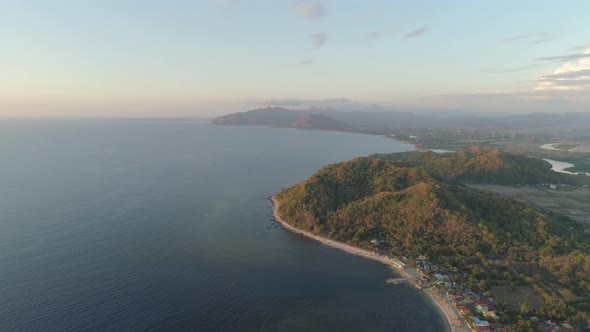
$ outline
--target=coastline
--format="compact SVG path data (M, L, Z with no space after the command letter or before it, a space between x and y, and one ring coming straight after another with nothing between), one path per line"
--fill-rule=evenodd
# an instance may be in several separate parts
M319 242L330 247L344 251L351 254L367 258L387 265L392 268L404 279L411 284L423 275L416 270L406 267L402 268L397 266L397 261L388 257L378 255L364 249L359 248L340 242L336 241L304 231L292 226L282 219L278 212L280 204L273 194L270 198L272 205L272 215L274 220L282 225L282 227L294 233L301 235ZM425 288L424 290L431 300L445 317L450 331L454 332L463 331L472 331L463 321L461 316L457 317L458 313L447 301L447 300L436 291L430 288Z

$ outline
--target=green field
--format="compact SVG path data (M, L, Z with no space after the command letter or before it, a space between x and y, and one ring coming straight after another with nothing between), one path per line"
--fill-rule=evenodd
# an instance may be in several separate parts
M420 148L431 149L439 149L455 151L464 149L471 146L496 147L504 151L522 153L539 158L544 158L568 162L574 164L574 168L567 170L574 172L590 172L590 152L568 152L579 144L590 145L590 133L580 131L562 130L555 129L551 130L509 130L483 129L438 129L398 129L392 137L415 144ZM560 150L548 150L539 148L544 144L555 143Z
M532 186L518 187L478 184L469 184L470 187L503 195L513 198L517 200L530 203L542 209L565 215L585 225L590 229L590 188L579 188L571 190L555 190L544 187Z

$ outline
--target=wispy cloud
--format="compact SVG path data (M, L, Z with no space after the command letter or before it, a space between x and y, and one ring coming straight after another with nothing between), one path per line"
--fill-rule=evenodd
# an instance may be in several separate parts
M536 32L538 33L533 33L521 35L512 36L505 39L506 42L517 42L519 41L524 42L530 45L534 45L543 43L548 42L556 38L551 34L543 32Z
M418 37L424 34L430 30L430 27L426 27L426 26L411 31L407 33L402 37L405 39L409 39Z
M317 32L319 33L315 33L311 34L311 36L312 46L315 48L320 48L324 46L326 44L327 40L327 34L322 32Z
M302 60L298 62L298 64L303 65L308 65L313 63L313 60Z
M266 105L285 106L301 106L305 107L320 106L328 106L350 104L354 102L347 98L318 99L278 99L273 99L269 101L264 101L261 103Z
M491 93L458 94L427 96L398 102L393 107L409 109L451 110L455 111L460 110L472 113L503 113L554 112L586 112L590 103L590 91L586 90L559 89L549 90L539 90L528 89L521 91L502 91Z
M552 61L565 59L566 60L572 60L563 64L550 75L546 75L541 77L535 89L548 91L559 90L588 90L590 87L590 48L587 48L584 53L557 57L550 57L549 60Z
M367 34L367 38L370 40L376 40L380 38L381 37L381 33L377 31L374 31Z
M304 1L297 4L294 9L295 13L299 16L310 19L316 19L324 17L326 13L324 6L320 3L311 1Z
M575 51L583 51L587 49L588 48L590 48L590 44L586 44L588 45L579 45L571 48L570 50Z
M315 99L279 99L260 101L260 104L270 106L278 106L301 109L313 109L314 111L329 110L336 110L346 112L382 112L386 110L384 107L376 104L357 101L346 98Z
M542 79L545 80L566 79L578 78L588 76L590 76L590 69L581 69L583 70L568 71L556 74L548 75L543 76Z
M572 61L590 57L590 53L579 53L575 54L572 54L559 56L545 57L535 59L535 60L542 61L553 61L557 62Z
M536 66L525 66L523 67L510 68L500 69L481 69L481 72L490 73L509 73L523 71L532 69L538 67Z
M553 87L590 87L590 79L556 79L552 80L545 80L541 82L543 83L549 83Z

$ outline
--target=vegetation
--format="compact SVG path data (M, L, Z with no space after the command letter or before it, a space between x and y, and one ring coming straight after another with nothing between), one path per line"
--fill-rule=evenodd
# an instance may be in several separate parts
M383 250L396 257L424 255L454 274L455 279L465 286L487 293L492 285L531 286L544 300L545 305L539 308L526 307L526 315L520 312L520 308L509 305L503 315L514 323L525 320L527 315L536 315L557 320L568 320L578 326L587 325L590 318L590 243L581 226L559 215L541 212L523 203L466 187L458 181L475 181L491 183L536 183L567 179L554 175L542 161L519 155L502 153L495 149L473 148L459 153L440 156L432 153L408 153L361 158L324 167L307 180L280 192L277 197L281 204L280 213L285 220L299 228L362 247ZM371 243L371 239L379 239L379 247Z
M528 128L522 124L517 127L508 129L495 126L487 128L468 128L470 126L441 128L403 128L395 129L390 137L415 144L420 148L427 149L439 149L456 151L465 149L474 145L486 147L496 147L505 152L519 153L539 158L544 158L567 162L574 164L568 171L575 172L590 172L590 152L583 150L571 150L582 145L587 147L590 143L590 136L587 129L557 128L550 126L543 128ZM554 143L556 150L539 148L548 143Z
M474 147L455 153L439 154L432 152L418 153L414 152L386 155L376 155L382 159L389 160L395 165L401 167L413 167L426 170L439 180L451 181L450 180L479 182L495 184L535 184L547 182L560 183L574 183L573 178L566 175L553 172L549 163L539 159L531 158L521 154L503 153L497 148L487 148Z

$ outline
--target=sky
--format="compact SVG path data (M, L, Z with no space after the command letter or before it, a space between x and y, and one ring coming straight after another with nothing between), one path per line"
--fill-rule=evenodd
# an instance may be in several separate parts
M210 116L270 105L297 107L327 107L355 110L365 109L440 112L452 111L485 113L564 112L590 110L590 0L564 1L379 0L68 0L0 0L0 116Z

